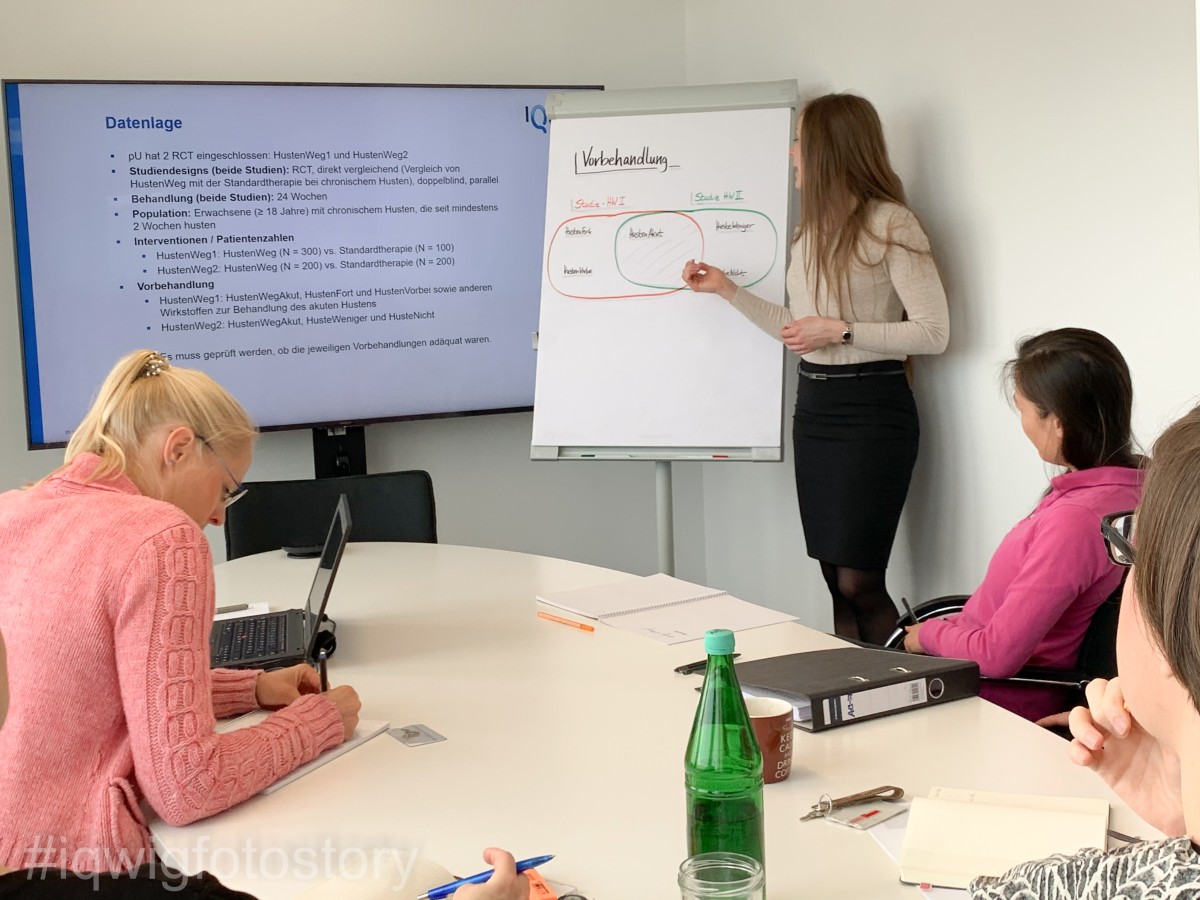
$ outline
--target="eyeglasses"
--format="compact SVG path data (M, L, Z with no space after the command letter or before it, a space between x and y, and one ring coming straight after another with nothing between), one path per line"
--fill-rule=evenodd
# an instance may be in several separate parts
M1109 557L1115 564L1125 567L1133 565L1135 556L1133 544L1134 511L1123 511L1104 516L1101 520L1100 530L1105 539Z
M234 488L224 488L223 507L228 508L248 493L248 487L237 479L223 458L215 449L208 439L197 433L196 438L201 441L205 447L213 453L234 483Z

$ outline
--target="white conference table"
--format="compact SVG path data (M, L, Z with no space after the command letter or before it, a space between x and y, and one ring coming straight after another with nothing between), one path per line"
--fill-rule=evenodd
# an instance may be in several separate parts
M704 657L701 641L668 646L600 624L592 634L537 618L534 594L614 581L628 575L600 567L519 553L449 545L350 543L327 609L337 623L338 648L329 665L331 683L351 683L363 698L363 718L388 719L393 727L421 722L448 738L440 743L408 748L385 733L274 793L186 827L151 826L161 853L190 872L203 867L263 899L295 896L312 870L282 874L282 855L332 839L338 848L412 847L459 874L480 871L483 846L504 845L519 857L557 854L541 873L596 900L660 900L677 896L676 871L686 854L683 758L701 678L674 674L673 667ZM822 793L838 796L885 784L900 785L913 797L937 785L1017 792L1102 797L1113 803L1111 827L1128 834L1157 836L1091 773L1068 763L1063 740L987 702L972 698L813 734L797 731L792 777L765 789L768 890L770 898L920 898L917 888L899 883L895 866L869 834L822 821L798 821ZM305 596L316 564L273 552L217 566L217 604L266 599L273 609L292 607ZM793 622L736 633L743 660L839 645L836 639Z

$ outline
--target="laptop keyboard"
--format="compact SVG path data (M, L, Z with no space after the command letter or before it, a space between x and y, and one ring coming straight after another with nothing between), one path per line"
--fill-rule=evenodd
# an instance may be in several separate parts
M218 665L266 656L283 654L287 646L287 613L264 615L227 620L217 623L219 629L215 631L212 650L213 664Z

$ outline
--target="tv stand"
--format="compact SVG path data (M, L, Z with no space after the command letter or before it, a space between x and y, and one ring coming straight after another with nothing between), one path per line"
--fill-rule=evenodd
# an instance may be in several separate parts
M314 477L319 478L366 474L365 430L364 426L313 428Z

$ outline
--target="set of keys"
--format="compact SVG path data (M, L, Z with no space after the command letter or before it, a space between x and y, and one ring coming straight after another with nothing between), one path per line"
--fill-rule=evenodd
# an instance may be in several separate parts
M810 812L800 818L802 822L818 818L830 818L843 824L857 825L854 819L867 820L877 815L878 803L896 803L904 798L905 793L902 788L890 785L885 785L873 789L838 798L832 798L827 794L821 796L816 804L812 805ZM854 818L846 821L829 816L837 811L857 806L866 806L864 810L858 812ZM900 807L895 812L903 811Z

